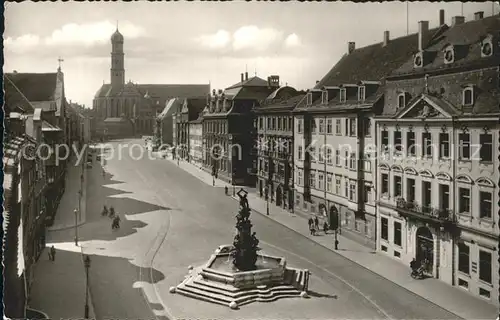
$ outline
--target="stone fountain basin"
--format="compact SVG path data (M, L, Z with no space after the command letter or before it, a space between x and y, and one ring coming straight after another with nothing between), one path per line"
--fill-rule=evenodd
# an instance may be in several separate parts
M229 253L213 254L206 264L201 270L200 274L204 279L231 285L237 288L251 288L261 286L265 286L284 283L285 279L286 260L284 258L261 254L257 256L256 270L248 271L240 271L232 265L232 259Z

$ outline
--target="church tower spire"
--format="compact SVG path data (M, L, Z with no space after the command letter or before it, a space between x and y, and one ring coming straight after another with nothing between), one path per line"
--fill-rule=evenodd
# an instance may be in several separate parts
M122 34L118 30L118 21L117 23L116 30L111 37L112 50L111 55L111 61L110 78L112 87L120 87L124 86L125 82L124 56L124 52L123 48L124 38Z

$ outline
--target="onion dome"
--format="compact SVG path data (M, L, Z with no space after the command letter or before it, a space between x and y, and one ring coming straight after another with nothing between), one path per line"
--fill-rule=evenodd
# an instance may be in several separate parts
M118 30L117 28L116 30L111 37L111 41L114 42L122 42L124 41L124 37L123 36Z

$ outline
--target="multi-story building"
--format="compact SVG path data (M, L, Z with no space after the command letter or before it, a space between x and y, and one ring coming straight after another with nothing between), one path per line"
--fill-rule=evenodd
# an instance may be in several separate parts
M293 192L293 110L296 105L304 96L304 92L300 91L288 86L284 86L277 89L257 106L254 110L257 120L257 142L258 152L257 156L258 170L258 180L257 185L259 197L264 197L283 209L293 210L294 199Z
M241 81L225 90L213 91L208 105L203 112L203 145L205 154L204 159L204 169L212 173L212 175L235 185L244 185L255 186L257 166L256 161L256 132L253 113L252 109L262 100L269 96L279 85L279 76L270 76L268 82L256 76L248 79L248 73L241 74Z
M200 114L207 105L207 97L203 97L201 98L189 98L183 99L182 105L178 111L175 115L176 131L176 155L182 159L189 161L190 151L190 138L189 129L190 127L189 122L198 119Z
M169 145L171 146L176 144L176 123L174 120L175 115L182 106L182 99L177 98L173 98L166 101L165 107L161 113L157 115L155 123L155 141L157 145Z
M454 17L451 27L440 36L439 40L419 49L412 58L387 77L384 93L384 105L382 115L376 119L376 131L380 155L376 169L378 188L378 229L377 249L407 265L414 257L419 261L427 261L427 274L450 284L458 286L488 300L498 303L498 262L499 208L498 204L499 156L500 75L499 71L500 51L499 38L500 24L499 15L485 18L481 12L475 14L475 20L465 23L464 17ZM420 22L421 37L427 37L427 22Z
M189 122L189 156L190 162L196 166L201 168L203 164L203 157L202 134L202 121L203 121L201 117L198 118Z
M373 116L383 107L383 78L408 60L418 48L418 33L390 40L389 31L384 31L383 42L357 49L354 42L349 42L347 52L333 68L316 85L297 106L294 112L295 116L294 162L295 168L296 209L325 217L330 225L338 224L342 233L354 240L373 248L376 246L376 223L375 196L376 186L374 161L370 155L371 147L378 142L374 138ZM442 26L430 32L431 37L437 37L446 27Z

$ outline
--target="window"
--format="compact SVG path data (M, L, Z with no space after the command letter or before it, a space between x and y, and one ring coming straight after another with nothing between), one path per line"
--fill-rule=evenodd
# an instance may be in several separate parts
M432 193L432 187L431 182L427 181L422 181L422 210L427 213L431 211Z
M402 133L399 131L395 131L394 134L394 146L396 151L401 152L402 148Z
M341 119L336 119L336 135L341 135Z
M272 130L276 130L276 118L274 117L272 117L272 124L271 128Z
M349 196L349 182L347 177L344 177L344 182L345 180L344 187L344 195L347 199Z
M346 100L346 89L344 88L342 89L340 89L340 102L345 102Z
M428 158L432 157L432 136L430 132L423 132L422 135L422 139L423 143L422 148L422 153L424 157L428 157Z
M303 153L302 146L298 146L298 160L303 161Z
M262 117L259 117L258 121L259 129L263 129L263 122L264 122Z
M349 200L355 202L356 200L356 183L355 181L351 181L349 189Z
M394 197L398 197L402 196L402 178L399 176L394 176Z
M316 173L313 171L311 171L310 174L309 179L309 183L311 188L316 188L316 175L315 177Z
M415 201L416 190L415 189L415 179L409 178L407 178L407 193L406 197L407 197L406 201L407 201L410 203Z
M319 119L319 132L320 134L325 133L324 120L325 119Z
M492 135L490 134L480 134L480 161L485 162L492 162L493 156L492 139Z
M332 149L331 147L327 147L326 150L326 158L327 164L331 165L332 163Z
M333 119L327 119L327 134L332 134L333 132Z
M388 219L384 217L381 217L381 238L384 240L388 241Z
M370 201L370 197L371 187L370 185L366 185L365 183L364 188L363 192L364 190L363 198L364 202L367 203Z
M365 154L364 157L365 159L363 161L363 168L365 172L371 172L371 163L370 156L367 154Z
M349 167L349 155L348 151L345 151L344 167L347 168Z
M349 136L349 128L350 130L349 123L349 119L345 119L344 135L347 136Z
M336 181L336 186L335 193L338 195L342 194L341 193L341 177L339 176L337 176L335 177Z
M400 246L401 246L402 240L402 226L400 222L396 222L395 220L394 225L394 238L393 240L395 245Z
M353 136L357 136L357 133L356 128L357 130L356 123L356 119L350 119L350 136L355 137Z
M382 146L382 151L384 152L388 151L389 143L389 136L388 131L385 130L383 131L382 132L381 142Z
M465 88L463 91L463 105L465 106L469 106L473 105L474 101L473 92L473 88Z
M311 131L312 133L316 133L317 128L316 125L316 121L315 119L311 119Z
M450 157L450 147L449 134L447 133L440 133L439 136L439 143L440 147L439 152L439 158L442 159L446 159Z
M323 163L324 161L324 157L325 147L327 146L323 146L318 149L318 161L319 163Z
M297 178L298 182L297 180L298 185L301 185L302 187L303 183L303 175L302 177L303 172L302 171L298 171L297 174L298 180Z
M459 188L459 213L469 213L470 211L470 189L464 188Z
M339 166L341 165L340 160L340 150L336 150L336 154L335 163L338 167Z
M407 156L416 156L415 132L407 132L406 136L407 140Z
M467 133L463 133L459 134L459 159L462 160L469 160L470 158L470 135Z
M470 250L469 246L462 242L461 241L458 245L458 270L463 273L469 275L470 273Z
M361 86L359 87L358 88L358 100L360 101L364 101L365 99L365 86Z
M370 137L371 135L371 120L369 119L365 119L363 123L364 123L364 134L366 137Z
M351 153L350 156L350 168L351 170L355 170L356 168L356 155L355 153Z
M328 102L328 91L324 90L326 91L322 91L322 104L327 104Z
M369 220L365 220L364 229L364 231L365 235L369 237L371 234L371 221Z
M299 133L303 133L303 121L302 119L298 119L297 124L297 132Z
M312 97L312 93L310 92L308 93L307 94L307 104L308 106L312 105L313 100Z
M316 151L315 147L310 147L310 151L308 152L309 154L310 161L316 161Z
M332 192L332 174L327 174L326 191L328 192Z
M318 189L320 190L324 190L324 174L322 173L318 173Z
M450 188L449 185L441 184L439 185L439 189L440 209L443 210L449 210L450 206L450 191L449 193Z
M491 284L492 282L492 256L490 252L479 250L479 279L487 283Z
M402 93L398 95L398 104L397 108L399 109L405 107L406 103L405 102L405 95L406 94Z
M492 219L492 193L488 192L481 191L479 192L480 200L480 218Z
M282 122L282 128L284 131L288 130L287 125L288 123L287 118L283 118L282 120L283 124Z
M389 179L388 174L384 174L384 172L381 176L382 178L381 183L381 187L382 195L387 194L388 196L389 190Z

